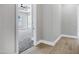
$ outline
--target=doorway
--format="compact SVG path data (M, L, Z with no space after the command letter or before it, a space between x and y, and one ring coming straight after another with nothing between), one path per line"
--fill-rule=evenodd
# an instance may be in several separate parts
M16 7L16 52L19 53L20 53L30 48L35 44L36 40L36 25L35 12L35 7L34 9L35 5L29 4L17 4Z

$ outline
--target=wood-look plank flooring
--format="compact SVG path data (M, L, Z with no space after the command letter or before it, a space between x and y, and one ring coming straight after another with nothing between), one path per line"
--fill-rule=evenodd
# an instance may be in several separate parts
M79 52L79 40L77 39L72 38L62 37L56 44L55 46L51 46L43 43L38 44L38 45L33 47L28 53L29 54L78 54ZM26 54L26 52L23 53Z
M58 54L78 54L79 52L79 40L77 39L70 38L62 37L54 47L54 49L53 47L50 53L53 54L53 53Z

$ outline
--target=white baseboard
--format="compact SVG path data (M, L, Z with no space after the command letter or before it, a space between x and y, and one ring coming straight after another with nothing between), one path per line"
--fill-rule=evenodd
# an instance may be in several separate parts
M61 39L62 35L59 35L55 41L53 42L53 46L55 46L57 42Z
M53 42L52 42L45 40L40 40L35 44L37 45L41 43L43 43L53 46Z
M63 37L73 38L78 39L78 37L77 36L67 35L61 34L53 43L54 47L58 41Z
M47 44L51 46L55 46L58 41L63 37L75 38L77 39L78 37L77 36L67 35L61 34L61 36L60 34L54 42L52 42L44 40L39 40L36 44L36 45L42 43L43 43Z
M47 45L54 46L58 41L58 39L59 41L62 36L60 36L62 35L58 36L56 40L53 42L45 40L39 40L36 44L36 45L42 43L49 44Z
M62 37L74 38L77 39L78 37L77 36L67 35L61 34Z

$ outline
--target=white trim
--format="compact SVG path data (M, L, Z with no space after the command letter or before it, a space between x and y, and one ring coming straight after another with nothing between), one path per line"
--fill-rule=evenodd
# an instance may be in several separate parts
M44 40L40 40L35 44L37 45L41 43L43 43L47 44L51 46L53 46L59 41L62 36L60 36L62 35L58 36L56 40L53 42Z
M53 46L55 46L58 41L63 37L75 38L77 39L78 37L77 36L67 35L61 34L61 36L60 34L54 42L52 42L44 40L40 40L35 44L37 45L41 43L43 43Z
M37 45L41 43L43 43L53 46L53 42L52 42L45 40L40 40L35 44Z
M36 19L37 15L36 16L37 12L36 14L37 9L37 5L33 4L35 5L32 5L32 12L33 16L32 14L33 22L32 27L33 25L32 29L33 33L33 38L32 38L34 42L34 45L36 45L37 33L37 17Z
M55 41L53 42L53 46L55 46L57 42L61 39L62 35L59 35Z
M79 17L79 15L78 17L79 13L78 9L79 11L79 6L77 6L77 36L79 36L79 32L78 34L79 30L79 19L78 21Z
M62 38L63 37L75 38L77 39L78 37L77 36L67 35L61 34Z
M57 42L63 37L73 38L78 39L78 38L79 37L70 35L60 34L57 39L53 42L53 46L56 45Z
M18 54L19 53L18 48L18 40L16 36L16 48L15 46L16 50L16 54ZM17 8L18 5L16 3L16 20L17 18L17 10L18 6ZM16 26L17 26L17 25L16 24ZM16 30L16 32L17 32L17 31Z

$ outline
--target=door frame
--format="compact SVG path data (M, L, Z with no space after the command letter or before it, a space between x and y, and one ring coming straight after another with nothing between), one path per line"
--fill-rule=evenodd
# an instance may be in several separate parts
M77 4L77 36L79 39L79 6Z
M33 34L32 40L34 40L34 45L36 45L37 33L37 29L35 28L37 28L36 24L37 26L37 20L36 22L37 18L36 17L38 16L36 14L38 13L36 12L37 10L36 11L37 7L36 4L32 4L32 15L33 13L32 17L33 21L32 22L33 27L32 28L33 32L32 30ZM18 43L17 36L16 36L16 44L15 42L16 48L15 46L16 50L15 48L16 52L17 55L19 52L18 46L19 47ZM17 6L19 5L17 3L16 5L16 9L15 7L16 11L15 10L16 14L16 20L18 15L17 9L18 10ZM16 29L15 33L16 32L15 36L16 35L17 35L17 29ZM16 25L15 27L17 27L17 23ZM18 21L15 22L16 24L17 22Z
M32 24L33 28L32 26L33 35L32 40L34 41L34 45L36 45L37 37L37 11L36 13L37 9L37 5L36 4L32 4L32 15L33 13L32 17L33 21Z

